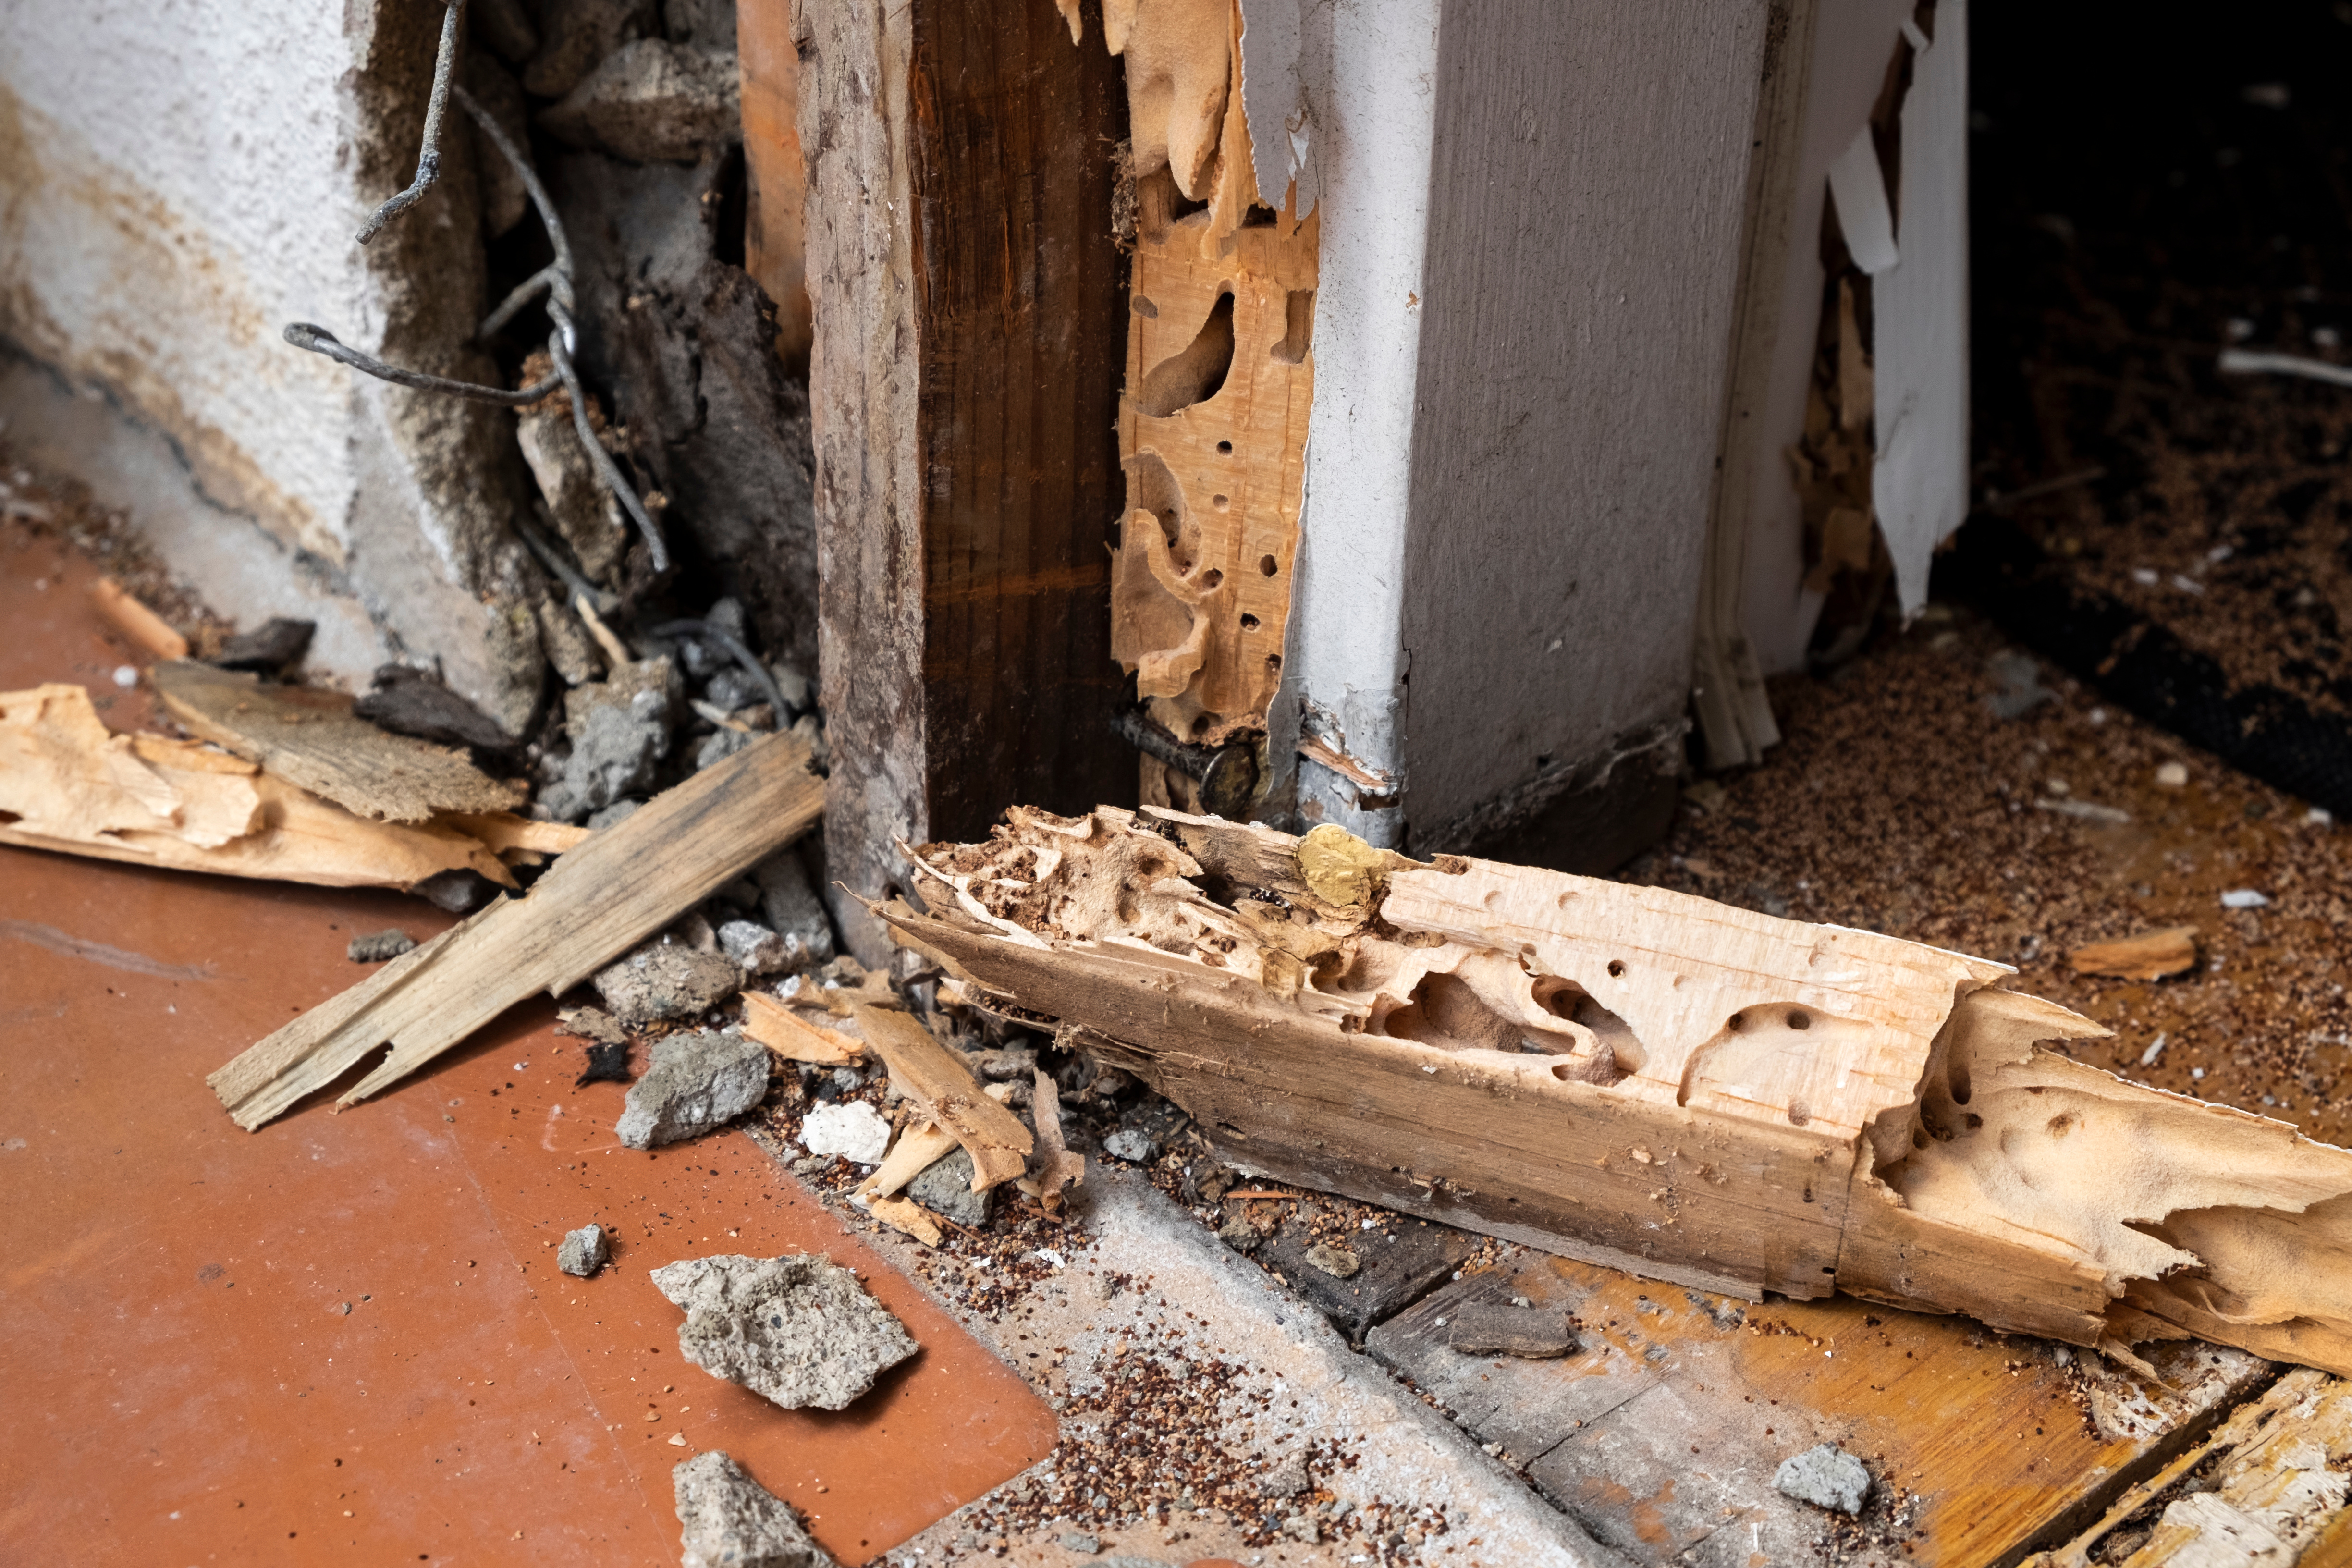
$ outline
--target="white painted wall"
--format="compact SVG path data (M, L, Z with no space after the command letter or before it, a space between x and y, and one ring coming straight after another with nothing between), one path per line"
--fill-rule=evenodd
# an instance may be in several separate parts
M0 328L24 350L74 377L102 384L180 444L208 491L289 540L340 565L356 484L349 372L284 345L278 329L295 318L333 323L346 340L368 344L383 326L352 234L360 215L351 183L341 84L362 46L345 36L345 7L280 0L170 4L156 0L58 5L5 0L0 17Z

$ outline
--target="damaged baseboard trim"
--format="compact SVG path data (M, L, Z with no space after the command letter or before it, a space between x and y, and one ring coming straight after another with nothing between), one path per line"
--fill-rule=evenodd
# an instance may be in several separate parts
M2144 1370L2133 1345L2192 1337L2345 1373L2352 1364L2352 1152L2304 1140L2290 1125L2143 1087L2074 1061L2063 1047L2108 1031L2059 1005L2005 989L2009 966L1864 931L1781 920L1669 891L1450 856L1420 864L1326 826L1300 839L1251 824L1108 807L1066 819L1016 807L989 844L925 847L913 858L929 914L897 901L877 910L905 942L940 963L973 1003L1087 1030L1113 1063L1148 1080L1255 1168L1427 1217L1748 1299L1847 1294L2093 1347Z

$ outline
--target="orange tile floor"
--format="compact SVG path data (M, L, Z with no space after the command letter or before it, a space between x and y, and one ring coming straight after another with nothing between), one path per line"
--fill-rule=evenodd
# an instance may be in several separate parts
M814 1535L846 1563L866 1562L1049 1453L1055 1421L1039 1397L738 1133L642 1154L613 1142L622 1085L574 1086L582 1047L551 1035L552 1004L529 1005L384 1097L337 1115L317 1101L253 1135L236 1130L203 1080L246 1045L365 974L343 954L351 935L397 924L421 939L449 922L424 901L393 892L340 891L169 873L0 847L0 1540L26 1560L152 1565L358 1563L655 1564L677 1559L670 1468L702 1448L722 1448L812 1518ZM847 1413L784 1412L681 1361L675 1310L646 1279L648 1269L684 1256L820 1249L859 1270L925 1348ZM88 684L119 729L145 720L145 691L118 689L110 672L132 659L89 612L88 566L13 530L0 535L0 690L60 679ZM553 1242L591 1221L617 1232L614 1264L589 1282L556 1271Z

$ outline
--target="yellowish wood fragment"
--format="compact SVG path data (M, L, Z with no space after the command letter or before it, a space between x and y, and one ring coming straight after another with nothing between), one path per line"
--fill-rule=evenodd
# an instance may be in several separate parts
M857 1061L864 1054L863 1043L803 1020L796 1011L765 994L745 991L741 998L744 1011L743 1032L784 1059L824 1066L843 1066Z
M1032 1132L1006 1108L985 1094L967 1068L915 1018L869 1005L858 1007L856 1016L866 1040L887 1064L895 1084L923 1105L934 1122L952 1134L972 1157L975 1173L971 1190L981 1191L1022 1175L1034 1142Z
M919 1205L906 1197L886 1196L871 1200L866 1206L873 1216L929 1247L938 1247L942 1239L942 1234L933 1215Z

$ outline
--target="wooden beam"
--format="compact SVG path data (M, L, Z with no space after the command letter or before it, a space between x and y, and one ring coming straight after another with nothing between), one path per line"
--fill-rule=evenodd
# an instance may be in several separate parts
M2122 1081L2049 1047L2107 1032L2058 1005L2003 989L2008 966L1863 931L1780 920L1668 891L1449 856L1425 866L1360 846L1357 855L1212 818L1104 809L1076 819L1016 809L989 844L919 850L927 914L892 907L889 923L991 999L1100 1037L1099 1052L1181 1104L1246 1168L1653 1277L1742 1296L1852 1294L2050 1336L2130 1360L2134 1344L2190 1336L2341 1372L2352 1364L2352 1152L2304 1140L2290 1126ZM1370 875L1363 897L1331 868L1344 861Z
M814 0L802 10L800 130L809 158L807 277L817 316L811 373L820 572L821 676L834 757L826 843L832 876L864 893L903 884L894 839L977 835L1008 802L1033 797L1076 810L1097 799L1133 799L1132 755L1106 738L1120 689L1108 648L1108 559L1122 496L1115 429L1125 350L1124 265L1111 233L1116 149L1126 130L1120 68L1097 46L1077 47L1053 0L982 9L924 0L896 8ZM851 947L872 960L887 951L880 932L852 905L843 910Z

